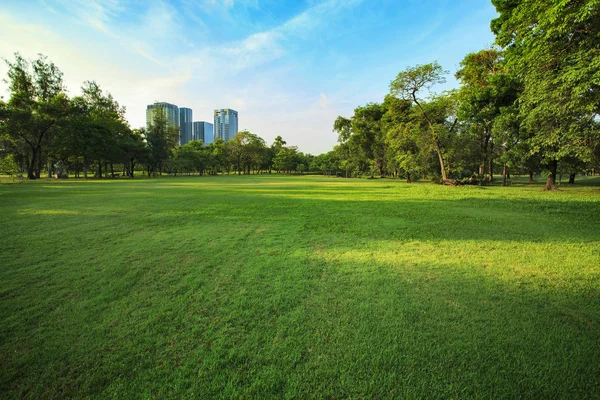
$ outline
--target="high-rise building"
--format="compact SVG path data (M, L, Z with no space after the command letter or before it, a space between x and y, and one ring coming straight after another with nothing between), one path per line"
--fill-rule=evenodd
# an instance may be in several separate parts
M230 109L221 109L214 111L214 133L215 139L220 138L226 141L232 140L236 136L238 132L238 112L234 110Z
M192 109L183 107L179 109L179 114L180 118L179 123L180 132L179 139L179 144L184 145L188 143L193 140L193 128Z
M202 140L204 144L214 143L213 124L203 121L197 121L193 123L194 130L193 135L193 140Z
M146 129L150 129L150 127L154 118L154 113L158 110L164 113L165 119L166 117L168 127L179 127L179 110L177 106L169 103L163 102L157 102L147 106L146 115Z

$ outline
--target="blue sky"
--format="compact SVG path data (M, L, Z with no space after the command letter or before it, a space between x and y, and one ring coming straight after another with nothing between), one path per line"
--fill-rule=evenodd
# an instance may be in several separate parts
M70 95L77 95L83 80L95 80L127 108L127 117L133 128L145 125L145 106L155 101L165 101L193 109L194 120L211 121L214 108L232 108L239 111L240 129L247 129L261 136L270 144L277 134L303 151L316 154L330 150L337 141L331 127L337 115L351 116L354 107L371 102L380 102L387 93L389 82L406 67L438 60L444 68L451 71L446 84L435 89L442 90L457 86L452 76L465 54L491 45L494 39L488 27L496 11L487 0L196 0L4 0L0 12L0 57L11 59L15 50L32 59L38 53L44 53L62 69ZM6 96L6 85L0 82L0 93ZM0 74L6 77L6 67L1 65Z

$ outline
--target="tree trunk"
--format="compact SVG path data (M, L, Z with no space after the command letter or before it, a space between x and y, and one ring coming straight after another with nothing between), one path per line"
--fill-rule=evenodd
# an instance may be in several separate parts
M407 171L406 176L406 183L411 183L410 175Z
M32 152L32 154L31 158L28 163L27 167L27 171L28 179L33 180L37 179L36 178L35 173L35 165L36 163L35 152Z
M529 175L529 183L534 183L534 179L533 178L534 174L532 170L530 170L528 171Z
M494 166L493 157L493 153L494 145L492 140L490 143L489 166L489 170L488 168L489 177L489 181L492 182L494 181L493 172Z
M503 170L503 181L502 186L508 186L509 178L509 176L508 167L506 163L504 163Z
M576 174L571 174L570 173L569 178L568 184L574 184L575 182L575 180Z
M547 167L549 171L548 179L544 188L545 191L555 191L557 190L556 183L556 177L558 161L554 160L549 163Z
M41 152L41 148L38 147L37 152L37 160L35 173L36 177L36 179L40 179L41 177L42 161Z
M440 164L441 172L443 181L447 180L447 176L445 167L442 155L439 146L436 141L436 149L438 156ZM433 132L433 128L432 126L432 130Z
M484 178L486 166L488 165L488 148L490 137L486 132L484 142L482 143L481 150L481 157L479 169L479 179L481 180Z
M439 145L436 139L435 134L434 126L431 120L418 101L414 92L413 91L412 96L413 100L420 110L423 115L427 121L430 127L432 135L432 139L435 145L436 151L439 159L441 172L442 176L442 181L448 180L447 179L446 171L445 167L444 162Z

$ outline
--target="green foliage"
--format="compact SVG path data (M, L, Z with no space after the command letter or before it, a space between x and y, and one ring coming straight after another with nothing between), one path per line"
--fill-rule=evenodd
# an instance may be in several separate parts
M390 90L391 94L404 100L418 101L423 89L429 90L434 86L445 82L445 75L449 73L443 69L436 60L432 63L412 67L408 67L397 75L396 79L390 83Z
M153 113L152 122L146 134L146 140L150 149L150 159L149 172L158 173L162 174L165 161L171 156L172 149L176 146L179 136L179 128L168 126L166 114L157 108Z
M284 172L291 172L296 170L299 163L299 155L296 146L291 146L287 147L283 146L276 155L273 161L273 168L278 171Z
M519 2L502 0L492 0L500 16L492 21L492 28L498 44L506 49L505 56L508 66L523 82L523 92L519 101L523 124L532 135L531 140L532 151L539 154L550 169L548 188L554 188L557 160L574 157L584 160L591 160L593 148L589 146L590 139L585 126L598 117L600 110L600 58L597 51L600 46L600 6L596 0L548 2L537 0Z
M0 174L7 175L11 177L18 176L21 172L19 166L16 161L13 154L8 154L3 157L0 157Z
M390 93L404 100L411 100L417 105L424 119L428 123L431 142L437 152L442 179L444 182L447 178L447 172L442 151L442 146L438 137L443 131L439 120L434 122L434 116L429 115L428 111L422 105L423 100L418 99L424 89L430 90L436 84L444 83L445 79L444 75L449 71L444 71L440 65L436 62L414 67L409 67L399 73L395 80L390 83Z
M28 61L16 52L14 61L4 60L8 67L8 79L4 81L9 84L10 96L8 102L0 102L0 136L5 144L14 154L18 153L26 159L28 178L33 179L40 178L42 162L45 149L52 141L59 129L60 124L67 112L68 106L68 98L64 93L62 77L62 73L53 63L48 61L45 56L41 55L35 61Z
M240 131L235 137L235 138L227 143L229 154L231 164L235 167L238 174L242 172L249 174L253 168L254 169L258 170L264 163L267 156L267 149L265 140L248 131Z
M499 157L503 160L509 158L505 152L513 148L507 143L516 143L525 138L519 137L521 132L516 124L507 124L509 115L515 122L514 111L514 106L520 91L519 81L513 76L509 74L503 61L503 52L496 48L488 48L475 53L468 54L461 63L461 69L457 70L456 77L463 83L459 93L460 103L458 115L460 119L466 122L474 144L474 152L479 161L478 176L481 180L487 173L487 179L492 180L494 171L493 164L498 155L496 149L500 148L504 150Z

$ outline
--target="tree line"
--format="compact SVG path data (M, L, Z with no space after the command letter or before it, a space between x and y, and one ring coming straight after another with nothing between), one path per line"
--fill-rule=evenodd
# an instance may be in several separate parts
M134 176L134 170L150 175L283 172L287 173L308 171L347 177L364 176L400 177L409 182L421 179L433 179L445 184L486 183L502 177L503 185L509 184L511 174L547 174L546 189L555 190L557 175L567 174L571 184L578 173L595 173L600 156L600 6L596 0L572 0L561 2L491 0L499 14L490 24L497 41L494 46L466 55L455 75L460 84L458 89L435 94L431 88L444 82L448 73L437 62L406 68L390 83L389 93L381 103L370 103L356 108L350 117L337 117L332 128L338 135L338 143L332 151L316 156L301 153L278 136L270 146L252 132L242 131L230 142L218 140L206 146L198 141L177 147L178 129L168 126L165 115L157 112L149 128L131 129L125 118L125 111L110 94L106 93L93 81L84 82L81 96L70 98L65 94L61 71L43 55L30 62L16 53L14 61L7 61L10 97L7 102L0 100L0 167L5 171L26 171L29 179L40 178L44 172L62 168L77 176Z
M447 73L437 62L406 68L391 82L389 93L381 103L371 103L356 108L350 118L338 117L334 125L339 144L323 158L333 161L347 176L366 175L401 176L410 181L421 178L433 178L447 184L482 183L496 180L495 174L501 174L503 185L509 184L511 173L528 174L532 181L534 174L542 172L547 174L546 190L556 189L556 176L567 174L571 184L578 173L594 173L600 162L600 4L596 1L573 0L562 2L492 0L499 16L491 22L491 28L496 37L496 45L465 56L455 76L460 84L460 88L439 94L430 91L433 86L444 82Z
M149 128L132 129L125 118L125 110L109 93L105 93L95 81L88 81L83 84L80 96L69 98L66 94L61 70L43 55L32 61L28 60L16 53L14 61L4 60L9 67L7 81L11 95L7 102L0 101L0 172L15 174L26 170L28 179L38 179L46 174L105 177L127 176L133 178L135 170L151 176L162 174L195 174L280 172L285 173L308 171L312 156L301 152L294 146L286 146L286 142L279 135L269 147L262 138L248 131L239 132L235 138L228 142L218 139L206 146L199 140L178 147L179 128L168 125L165 113L155 112Z

